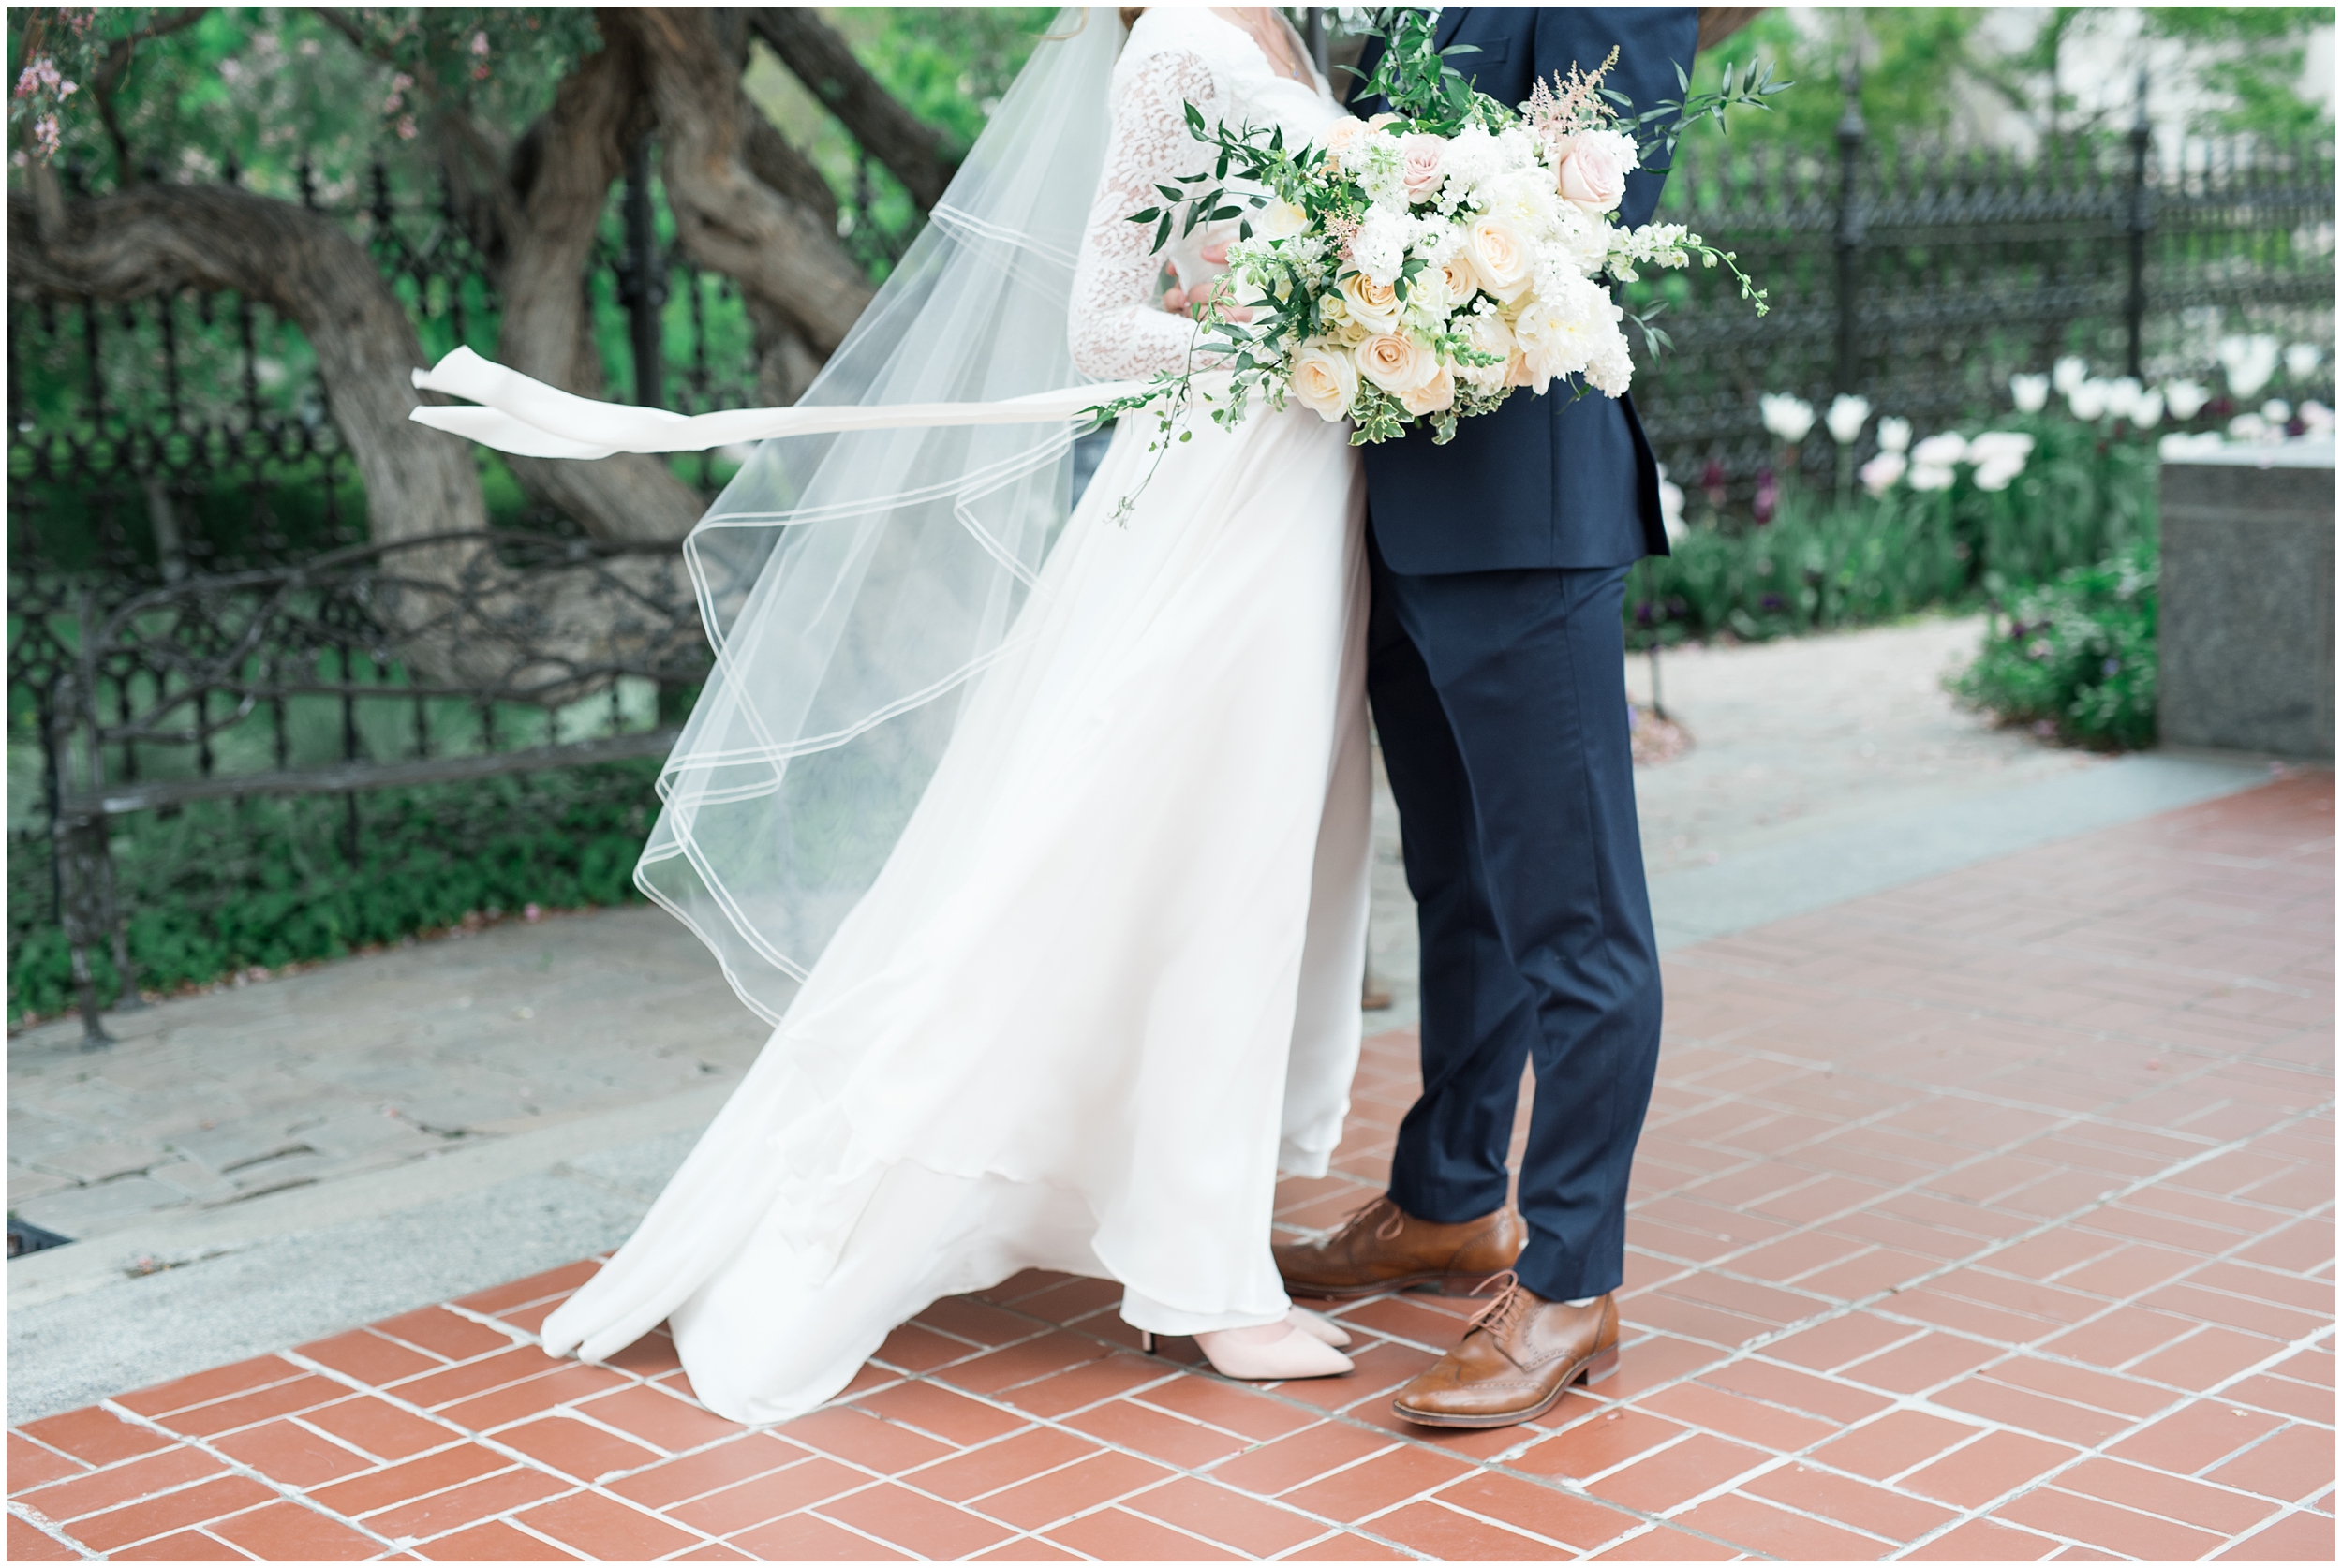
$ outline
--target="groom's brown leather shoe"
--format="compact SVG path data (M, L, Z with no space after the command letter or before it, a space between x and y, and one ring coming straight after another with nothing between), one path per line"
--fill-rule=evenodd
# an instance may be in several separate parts
M1525 1226L1510 1206L1472 1220L1445 1225L1408 1216L1386 1194L1352 1214L1338 1232L1317 1242L1278 1245L1271 1251L1288 1292L1318 1297L1348 1297L1435 1282L1458 1290L1472 1290L1511 1268L1526 1242Z
M1618 1319L1613 1298L1608 1294L1583 1308L1549 1302L1516 1283L1476 1322L1456 1348L1405 1386L1394 1399L1393 1410L1406 1420L1435 1427L1496 1427L1532 1420L1548 1411L1574 1382L1594 1383L1615 1372L1618 1359Z

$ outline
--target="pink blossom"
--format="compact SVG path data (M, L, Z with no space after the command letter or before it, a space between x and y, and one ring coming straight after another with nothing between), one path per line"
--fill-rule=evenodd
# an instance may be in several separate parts
M1412 133L1400 138L1401 169L1406 195L1410 203L1427 201L1435 195L1443 178L1443 166L1445 144L1443 139L1433 135Z
M478 57L485 57L490 52L490 42L483 32L475 32L469 43L470 53Z
M411 141L418 135L418 128L411 115L401 115L396 124L396 133L401 140Z

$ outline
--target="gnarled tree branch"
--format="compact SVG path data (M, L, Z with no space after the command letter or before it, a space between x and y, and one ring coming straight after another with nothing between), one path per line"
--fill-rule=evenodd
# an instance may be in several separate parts
M747 157L751 126L762 119L738 84L738 68L706 9L623 7L600 12L605 37L624 31L640 50L645 85L660 124L666 193L682 246L700 262L737 279L754 307L784 321L821 355L835 349L872 295L872 286L837 242L834 229L755 175Z
M940 200L958 165L946 152L943 135L909 113L854 57L845 41L808 7L765 7L749 11L749 22L804 85L838 118L862 147L894 174L924 213Z

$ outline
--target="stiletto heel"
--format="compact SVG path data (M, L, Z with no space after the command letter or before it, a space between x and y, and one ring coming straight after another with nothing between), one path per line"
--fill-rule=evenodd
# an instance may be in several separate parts
M1580 1370L1579 1380L1588 1386L1600 1382L1615 1373L1619 1365L1619 1352L1615 1346L1590 1358Z
M1140 1330L1140 1347L1143 1353L1151 1355L1156 1354L1156 1346L1155 1338L1150 1331Z

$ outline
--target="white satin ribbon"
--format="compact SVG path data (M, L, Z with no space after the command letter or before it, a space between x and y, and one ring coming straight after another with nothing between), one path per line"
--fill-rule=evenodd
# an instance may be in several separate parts
M596 459L620 451L643 453L689 451L772 437L892 428L1057 422L1070 421L1102 403L1149 392L1152 382L1125 381L1070 387L995 402L809 406L729 410L689 416L662 409L601 402L568 393L457 347L431 369L411 372L415 388L465 397L480 407L418 406L409 419L512 454L554 458Z

